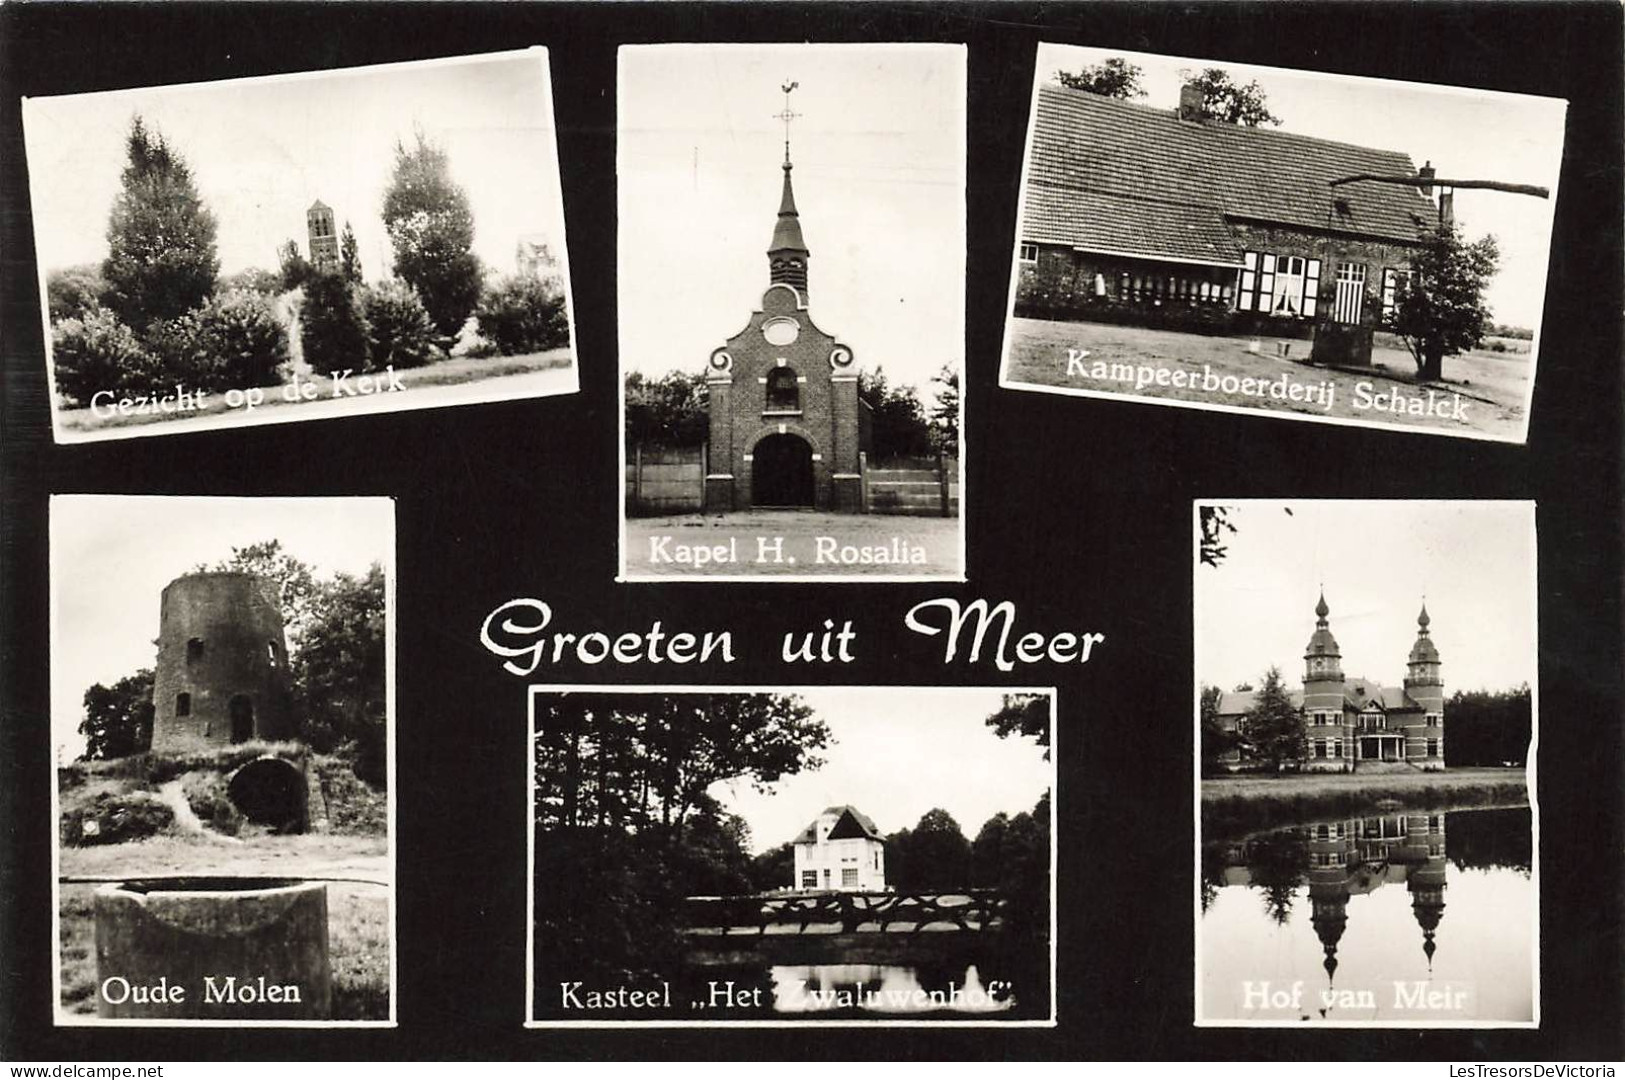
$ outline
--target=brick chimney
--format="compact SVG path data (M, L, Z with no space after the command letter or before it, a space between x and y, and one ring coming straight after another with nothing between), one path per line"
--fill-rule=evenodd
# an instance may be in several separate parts
M1202 120L1204 95L1202 89L1193 83L1186 83L1181 86L1179 105L1176 114L1179 119L1197 121Z
M1420 178L1427 181L1432 181L1437 174L1429 159L1418 172ZM1432 197L1433 192L1433 186L1430 182L1419 187L1421 192L1424 196Z

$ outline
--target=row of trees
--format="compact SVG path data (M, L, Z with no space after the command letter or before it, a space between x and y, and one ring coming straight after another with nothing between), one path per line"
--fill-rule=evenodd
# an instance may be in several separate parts
M958 455L960 400L959 371L947 364L932 379L937 388L935 400L928 408L921 400L916 387L891 384L882 370L860 372L858 394L871 411L871 453L878 460L928 455L940 452L950 457ZM627 446L695 447L705 444L709 430L708 411L709 398L705 373L673 371L656 379L634 371L624 378Z
M1268 109L1266 93L1256 80L1241 85L1221 68L1206 68L1194 74L1188 70L1180 70L1179 75L1183 84L1196 87L1201 93L1200 118L1252 127L1264 124L1279 125L1282 121ZM1057 72L1057 80L1068 88L1117 99L1130 100L1147 96L1142 84L1143 69L1118 57L1111 57L1096 65L1087 65L1075 72Z
M1293 703L1278 668L1271 666L1257 686L1253 707L1245 714L1234 731L1225 730L1217 720L1222 689L1204 685L1200 698L1201 752L1204 770L1213 770L1223 755L1239 749L1244 760L1269 772L1303 761L1308 755L1308 735L1302 710ZM1446 731L1444 746L1446 764L1456 767L1473 766L1524 765L1532 734L1532 697L1527 683L1507 691L1457 691L1445 701ZM1250 685L1237 690L1253 690Z
M339 754L352 760L357 777L381 788L387 779L385 579L377 563L361 576L338 572L324 579L283 549L279 541L271 540L235 549L230 558L194 569L247 571L274 581L278 589L290 657L289 670L301 739L317 752ZM110 685L94 684L84 694L85 715L78 729L87 742L83 760L107 760L145 751L150 743L153 715L153 670L147 667Z
M202 200L185 159L137 115L126 138L127 162L108 222L108 257L98 266L71 267L50 274L47 285L57 389L70 401L84 406L98 390L118 394L170 383L210 392L274 384L290 356L288 330L276 302L277 293L304 288L300 334L305 358L318 373L418 366L447 350L473 314L489 349L502 354L529 353L568 344L568 326L562 289L538 278L519 276L488 282L473 248L473 213L465 192L451 178L448 156L419 133L412 148L399 142L381 213L394 250L394 279L364 287L354 230L345 223L339 267L319 270L300 256L296 241L283 245L279 275L254 269L220 280L216 218Z

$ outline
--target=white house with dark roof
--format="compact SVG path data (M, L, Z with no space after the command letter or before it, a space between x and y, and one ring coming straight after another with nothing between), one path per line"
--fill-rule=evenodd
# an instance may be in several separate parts
M1302 691L1290 691L1291 703L1302 712L1308 744L1302 767L1309 771L1355 772L1373 762L1431 771L1444 769L1444 697L1440 656L1430 634L1431 619L1424 603L1418 617L1418 635L1407 658L1407 673L1400 687L1385 686L1368 679L1344 677L1340 648L1328 625L1330 611L1323 594L1315 607L1316 627L1306 647ZM1225 731L1237 731L1257 701L1256 689L1221 693L1217 709L1217 722ZM1238 749L1221 756L1219 763L1230 770L1244 767L1245 759Z
M1331 185L1352 176L1432 177L1431 164L1418 171L1406 153L1347 144L1275 129L1199 119L1200 93L1186 86L1179 109L1164 109L1050 85L1037 89L1019 240L1016 312L1179 328L1213 327L1302 337L1315 322L1371 327L1391 308L1423 230L1440 220L1441 209L1429 200L1433 188L1362 181Z
M794 888L804 890L862 892L877 892L886 890L884 845L883 836L872 820L850 805L827 807L794 838Z

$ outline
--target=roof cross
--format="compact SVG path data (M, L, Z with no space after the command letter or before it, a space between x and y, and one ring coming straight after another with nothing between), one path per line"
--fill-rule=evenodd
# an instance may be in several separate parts
M800 84L795 81L787 81L780 87L785 96L784 109L773 118L783 121L785 128L784 142L785 146L785 165L790 165L790 124L793 119L799 118L801 114L792 111L790 104L790 95Z

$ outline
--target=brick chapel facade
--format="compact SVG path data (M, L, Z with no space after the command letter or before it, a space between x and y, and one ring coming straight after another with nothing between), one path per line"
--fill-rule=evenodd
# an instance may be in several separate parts
M808 271L810 252L804 240L792 186L792 168L787 143L779 210L769 249L769 285L747 325L712 353L708 361L709 425L705 510L716 512L761 507L801 507L840 512L862 512L861 452L864 448L864 427L853 351L813 323L809 308Z

